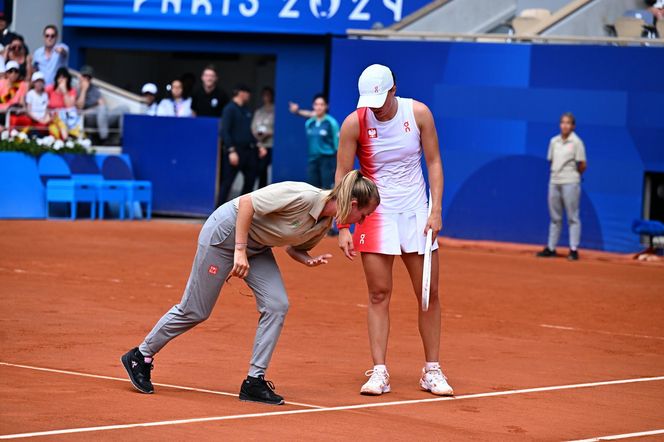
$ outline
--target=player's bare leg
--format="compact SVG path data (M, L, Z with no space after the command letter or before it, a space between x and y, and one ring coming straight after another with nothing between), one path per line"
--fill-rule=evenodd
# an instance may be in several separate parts
M421 307L422 275L424 257L415 253L401 255L402 259L409 273L417 300L419 330L423 343L426 361L420 381L420 387L437 395L452 395L453 391L441 369L439 362L441 319L441 309L438 286L439 274L439 255L437 250L432 253L430 298L428 311L422 312Z
M360 393L374 395L390 392L389 377L385 364L390 325L389 316L389 305L392 289L392 271L394 256L369 253L362 253L362 260L369 293L367 319L370 345L372 357L374 364L374 369L367 372L370 377L369 381L363 385Z
M418 303L418 326L424 349L426 361L438 361L440 349L441 311L438 289L439 269L439 258L437 250L432 253L431 270L431 282L429 308L427 312L423 312L420 307L421 303L422 280L423 264L423 256L416 253L403 254L402 258L411 279L412 284Z

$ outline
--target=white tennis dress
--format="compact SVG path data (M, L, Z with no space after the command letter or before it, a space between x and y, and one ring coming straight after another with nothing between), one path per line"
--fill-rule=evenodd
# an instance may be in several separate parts
M426 193L426 186L421 167L422 151L420 132L413 113L413 100L397 97L398 107L396 115L389 121L378 121L369 107L357 109L360 131L357 153L362 174L375 182L379 190L381 202L376 211L361 224L356 226L354 237L355 249L361 252L397 255L404 253L424 253L426 237L423 233L428 219L428 209ZM437 242L434 242L433 250L437 249Z

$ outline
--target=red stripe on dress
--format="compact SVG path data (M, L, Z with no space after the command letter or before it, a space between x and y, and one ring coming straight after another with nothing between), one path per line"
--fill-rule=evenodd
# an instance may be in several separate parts
M365 219L362 225L356 225L355 233L353 238L355 249L360 252L378 253L381 252L382 238L382 224L379 213L374 213ZM361 174L375 182L375 173L377 169L374 161L373 150L373 146L368 134L368 128L366 122L368 108L359 108L356 112L358 117L359 127L359 136L357 146L357 156L359 161Z

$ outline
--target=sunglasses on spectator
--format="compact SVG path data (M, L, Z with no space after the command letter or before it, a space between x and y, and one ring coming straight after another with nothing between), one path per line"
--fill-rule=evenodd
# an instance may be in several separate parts
M56 36L56 34L44 34L44 37L47 38L55 38Z
M17 73L19 72L18 69L12 68L8 70L7 69L6 73Z

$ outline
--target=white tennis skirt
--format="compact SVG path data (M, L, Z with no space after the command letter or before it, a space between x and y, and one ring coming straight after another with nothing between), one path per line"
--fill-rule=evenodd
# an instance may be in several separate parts
M355 232L353 237L355 250L360 252L393 255L400 255L404 253L413 253L424 254L426 242L426 236L424 231L428 218L427 210L414 212L400 213L374 213L365 219L362 224L356 224ZM431 250L438 250L438 244L435 240Z

